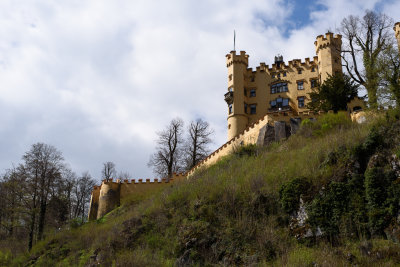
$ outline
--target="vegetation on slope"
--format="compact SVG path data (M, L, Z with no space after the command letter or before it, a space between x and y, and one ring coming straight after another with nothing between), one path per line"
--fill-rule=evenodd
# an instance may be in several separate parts
M207 169L197 172L191 179L146 197L131 196L120 207L99 220L51 234L42 242L35 246L30 254L13 256L8 251L0 253L0 262L4 265L69 266L88 266L100 264L106 266L176 266L199 265L268 265L309 266L313 264L320 266L342 266L354 264L391 266L400 263L400 246L386 237L393 238L398 226L397 220L400 191L395 168L391 160L400 150L398 114L390 114L376 118L373 122L360 125L351 123L344 114L329 114L317 122L304 122L300 133L283 142L274 144L266 148L244 147ZM293 222L301 205L306 207L308 219L304 227L295 228ZM323 235L305 235L298 232L305 227L315 232L318 227Z

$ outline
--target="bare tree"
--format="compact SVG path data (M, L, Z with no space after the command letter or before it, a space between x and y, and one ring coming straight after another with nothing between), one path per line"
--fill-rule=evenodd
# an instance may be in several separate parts
M213 130L209 128L209 123L200 119L195 120L197 121L192 121L188 127L188 133L184 148L185 152L185 160L186 170L189 170L199 163L202 160L207 157L210 152L208 146L212 141L209 136L213 134Z
M95 185L95 181L93 180L91 176L88 172L84 172L78 179L74 187L74 198L73 218L77 218L79 217L83 220L87 217L85 213L89 210L88 209L87 205L89 204L91 191L93 190L93 186Z
M111 179L116 176L116 172L115 165L113 162L107 162L103 163L102 175L102 179L110 180Z
M393 20L384 14L379 14L372 11L367 11L361 20L358 16L350 16L344 19L341 24L340 32L344 38L345 44L342 51L343 62L347 72L354 81L365 88L368 94L368 103L371 108L377 108L378 104L378 98L377 93L380 82L380 71L378 61L384 50L391 46L395 42L392 31L393 24Z
M65 167L63 158L61 153L53 146L41 143L37 143L32 145L31 149L23 155L24 164L20 166L19 170L20 175L26 177L27 185L27 189L29 187L31 207L31 217L29 239L29 249L33 246L34 234L36 224L37 219L37 239L41 240L43 236L43 232L45 224L46 212L50 195L52 188L55 184L57 179L61 179L61 173L63 168Z
M158 137L156 151L154 154L152 154L148 163L148 166L153 168L154 172L162 177L171 178L173 173L181 171L182 169L181 163L183 139L182 134L184 123L181 118L177 118L172 120L165 130L157 133Z

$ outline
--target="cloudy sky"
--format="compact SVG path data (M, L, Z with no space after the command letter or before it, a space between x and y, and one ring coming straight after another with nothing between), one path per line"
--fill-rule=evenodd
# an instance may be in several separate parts
M226 104L223 99L227 84L225 56L233 47L233 30L236 30L236 50L246 50L250 57L250 67L255 67L261 62L272 63L274 55L281 53L286 62L294 58L314 57L315 53L313 43L316 36L339 26L342 19L350 14L362 15L366 8L384 12L396 21L400 21L400 1L352 0L287 1L275 0L171 0L165 1L157 0L71 0L67 1L45 0L0 0L0 172L22 161L21 157L35 142L43 142L54 146L62 152L66 160L77 174L87 171L98 180L103 162L114 161L118 170L130 173L133 178L146 178L154 176L147 164L150 155L154 150L157 131L163 129L172 118L179 116L188 122L199 117L209 122L215 131L213 148L220 146L226 139Z

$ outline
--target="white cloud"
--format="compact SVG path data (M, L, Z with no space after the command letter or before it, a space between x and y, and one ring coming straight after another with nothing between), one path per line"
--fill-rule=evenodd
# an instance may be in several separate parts
M120 171L129 171L136 178L152 176L146 164L154 148L155 132L163 128L173 117L180 116L186 121L200 117L210 122L216 132L214 147L221 145L226 140L226 105L223 100L226 84L225 54L233 48L233 29L237 30L237 49L246 50L250 55L250 67L256 67L262 60L271 65L274 54L282 53L287 60L314 56L313 42L316 36L339 24L341 19L348 14L362 14L363 8L372 8L378 1L319 1L327 10L314 10L311 14L311 24L295 30L288 29L288 20L295 20L293 6L290 2L281 0L245 1L212 0L200 1L173 0L169 1L100 1L96 0L80 1L26 1L4 0L0 3L0 88L0 146L0 170L10 167L12 162L19 162L21 156L34 143L39 141L51 144L61 150L73 169L79 173L88 169L93 176L98 177L102 163L106 161L114 161ZM388 13L399 4L393 3L384 6Z

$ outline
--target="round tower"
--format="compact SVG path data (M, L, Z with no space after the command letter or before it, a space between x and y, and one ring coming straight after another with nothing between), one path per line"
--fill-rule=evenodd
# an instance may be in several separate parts
M400 22L397 22L394 27L393 30L394 28L396 39L397 39L399 52L400 54Z
M320 82L321 84L327 79L328 75L333 75L337 73L342 73L341 52L341 46L342 44L341 35L333 35L333 33L328 32L325 37L322 35L318 36L315 42L316 53L318 57L318 70Z
M228 91L225 95L225 100L228 105L228 140L232 140L231 139L245 130L248 124L248 117L245 111L245 88L246 84L245 76L248 65L248 56L244 51L240 51L240 55L236 55L236 51L232 51L226 55L227 64L228 72Z
M100 191L99 196L97 219L101 218L103 216L118 206L119 206L120 200L119 202L120 192L120 183L111 181L103 180Z

